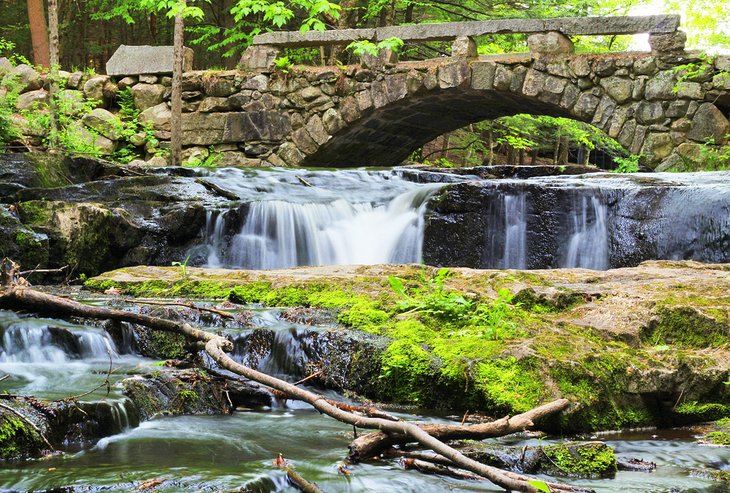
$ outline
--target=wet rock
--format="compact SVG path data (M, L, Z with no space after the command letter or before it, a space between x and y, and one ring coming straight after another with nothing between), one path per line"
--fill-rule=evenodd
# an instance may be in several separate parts
M203 370L172 370L164 369L157 372L135 377L122 381L124 392L138 410L140 417L145 420L161 415L207 415L230 414L238 407L258 407L270 405L272 401L271 394L255 384L242 382L238 380L228 379L213 375Z
M593 479L614 477L617 471L617 462L613 449L602 442L570 442L564 444L548 445L540 447L513 447L490 444L473 444L461 449L462 453L472 459L491 466L522 473Z

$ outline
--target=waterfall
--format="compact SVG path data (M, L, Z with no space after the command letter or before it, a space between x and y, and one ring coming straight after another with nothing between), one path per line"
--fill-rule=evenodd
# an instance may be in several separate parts
M262 200L261 194L253 195L256 199L246 203L234 214L230 211L208 212L206 234L207 265L254 269L269 269L311 265L398 263L421 262L424 215L427 201L443 184L419 184L405 180L394 172L366 172L358 170L353 172L340 171L345 180L329 172L319 172L306 177L319 184L309 187L292 181L292 172L269 176L267 181L255 180L251 187L268 187L270 199ZM248 187L238 191L244 199L251 193ZM242 223L237 232L230 232L238 223ZM302 187L309 193L302 196ZM351 182L356 177L359 183Z
M600 270L607 269L609 265L608 234L607 225L607 206L595 195L587 196L583 194L576 194L572 201L573 205L570 210L569 224L570 228L565 257L558 266L568 268L579 267Z
M526 195L524 192L516 195L505 195L503 199L504 207L504 213L505 235L501 269L525 269L527 266L527 218Z

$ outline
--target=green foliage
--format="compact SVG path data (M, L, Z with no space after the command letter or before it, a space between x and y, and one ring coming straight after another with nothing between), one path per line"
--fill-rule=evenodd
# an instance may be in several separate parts
M177 261L171 263L172 266L178 266L180 270L181 278L183 280L187 280L189 275L188 263L190 259L190 255L187 255L185 259L181 262Z
M362 56L366 54L373 56L377 56L383 49L389 49L397 53L403 46L405 44L400 38L392 37L375 44L370 41L366 40L355 41L347 45L346 49L351 51L356 56Z
M715 145L714 139L710 138L701 145L700 152L700 157L699 161L702 165L702 169L710 171L722 171L730 169L730 145L725 145L721 146ZM726 139L730 142L730 134L726 135Z
M393 291L402 298L396 304L396 309L405 314L415 314L436 320L452 331L454 336L469 335L477 335L489 340L499 340L512 338L519 335L516 320L521 314L511 303L513 295L506 289L499 290L496 300L486 300L479 302L468 298L462 293L446 289L444 283L451 274L448 269L442 268L429 278L422 269L420 284L409 288L398 277L390 276L388 281Z
M538 480L532 480L528 481L528 485L529 484L537 489L539 492L543 493L550 493L551 491L548 485L544 481Z
M626 157L616 156L613 157L613 162L617 164L616 168L612 170L612 172L619 173L635 173L639 171L639 163L641 156L632 154Z
M284 73L288 73L292 69L293 65L288 56L282 56L284 57L279 57L274 60L274 64L276 69Z

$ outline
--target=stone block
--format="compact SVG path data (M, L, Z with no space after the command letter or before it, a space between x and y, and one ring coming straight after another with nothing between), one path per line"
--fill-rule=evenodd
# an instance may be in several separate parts
M720 110L713 103L702 103L692 118L692 125L690 130L687 135L689 139L700 142L704 142L709 139L713 140L715 144L723 144L727 141L726 137L730 132L730 123Z
M472 58L478 56L477 45L473 38L466 36L458 36L452 44L451 49L451 56L459 58Z
M471 64L471 88L477 90L491 90L493 86L496 68L496 64L492 62L483 62L479 61Z
M676 73L671 70L666 70L658 73L647 81L645 92L645 98L648 100L663 100L676 99L676 93L673 91L676 83Z
M442 89L446 89L455 87L459 87L468 81L470 74L469 65L464 61L460 61L441 66L438 69L438 75L439 87Z
M641 101L637 107L636 112L636 118L638 122L645 125L659 122L663 120L665 116L661 101Z
M677 31L673 33L651 33L649 36L649 44L651 48L652 54L671 54L684 52L687 36L683 31Z
M96 108L89 113L83 116L82 121L84 125L110 140L115 141L120 140L122 135L123 125L120 119L112 113L102 108Z
M528 47L530 52L533 56L552 55L565 55L573 53L574 49L573 42L566 36L559 32L551 31L553 32L531 34L528 38Z
M106 64L106 74L113 76L121 76L151 74L172 74L174 64L174 48L170 46L133 46L121 45L112 56ZM183 72L191 71L193 67L193 51L189 48L184 48L183 65Z
M333 135L343 129L346 125L341 115L334 109L327 109L322 116L322 122L327 133Z
M284 162L290 166L297 166L304 160L305 156L293 142L285 142L278 148L277 154Z
M135 105L140 111L144 111L163 102L165 93L167 89L163 86L158 84L137 84L131 89L135 104Z
M608 77L600 80L599 84L603 87L607 94L619 104L627 101L632 98L633 92L633 82L629 79L622 77Z
M275 61L282 53L281 49L273 46L261 45L255 45L247 47L240 60L238 66L240 70L247 71L254 71L258 70L265 71L273 71L275 68Z
M586 121L591 121L594 115L600 101L600 99L592 94L588 93L581 93L577 100L575 105L572 110L572 113L579 119Z

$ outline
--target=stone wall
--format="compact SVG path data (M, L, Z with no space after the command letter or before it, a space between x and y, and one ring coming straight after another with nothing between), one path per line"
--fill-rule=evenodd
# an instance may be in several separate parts
M700 145L711 138L717 144L725 143L730 127L727 116L730 105L730 57L717 57L708 71L678 84L682 64L702 62L698 56L688 53L579 55L559 53L545 57L538 54L470 58L456 56L427 61L350 66L343 69L327 67L299 67L287 74L279 71L188 72L184 78L183 134L184 158L202 160L212 151L217 152L217 165L252 166L331 166L396 165L414 150L439 135L480 120L519 113L565 116L594 124L635 154L644 154L647 165L658 170L678 169L700 158ZM82 119L82 126L95 130L90 137L108 153L118 144L106 108L113 109L117 90L130 87L142 121L151 122L156 140L141 134L135 140L150 164L162 164L164 159L153 157L156 145L166 146L170 136L170 77L150 75L114 79L104 76L85 77L81 74L68 74L66 98L76 99L82 96L99 100L99 108ZM27 68L16 67L28 84L18 102L18 108L47 102L47 92Z

